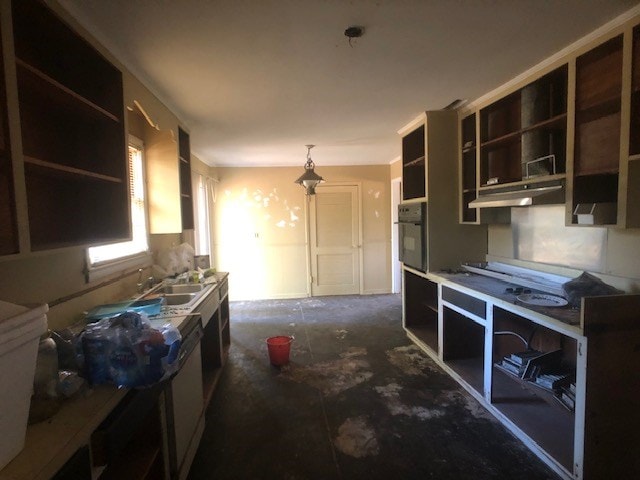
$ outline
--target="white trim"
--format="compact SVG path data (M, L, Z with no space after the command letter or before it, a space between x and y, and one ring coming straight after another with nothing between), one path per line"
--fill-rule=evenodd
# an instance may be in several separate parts
M116 260L106 262L92 266L91 267L87 248L86 253L86 263L87 267L85 273L87 283L91 283L98 280L102 280L115 275L120 274L132 269L138 268L142 268L151 266L153 262L153 258L151 252L144 252Z

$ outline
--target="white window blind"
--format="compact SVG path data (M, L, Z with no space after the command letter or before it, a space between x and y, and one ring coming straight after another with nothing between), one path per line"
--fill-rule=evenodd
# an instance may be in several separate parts
M207 177L195 172L192 179L196 185L194 202L195 238L195 249L196 255L210 255L210 243L209 206L208 181Z
M88 248L88 257L89 269L98 268L103 265L122 261L124 259L148 252L148 245L147 224L145 206L145 192L143 152L142 141L131 136L128 151L130 197L131 203L132 240L118 243Z

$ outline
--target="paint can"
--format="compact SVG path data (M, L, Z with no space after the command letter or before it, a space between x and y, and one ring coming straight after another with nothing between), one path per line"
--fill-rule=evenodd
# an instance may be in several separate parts
M267 339L266 341L268 348L270 363L275 366L279 366L286 365L289 361L291 343L295 338L292 336L275 336Z

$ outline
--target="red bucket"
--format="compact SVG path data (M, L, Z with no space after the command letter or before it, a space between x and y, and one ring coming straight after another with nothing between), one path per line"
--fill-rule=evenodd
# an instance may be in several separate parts
M275 366L281 366L286 364L289 362L290 348L291 343L295 338L292 336L274 336L276 337L271 337L266 340L268 348L270 363Z

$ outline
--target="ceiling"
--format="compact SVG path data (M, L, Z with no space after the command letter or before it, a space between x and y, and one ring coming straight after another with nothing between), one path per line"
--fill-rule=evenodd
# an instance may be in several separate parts
M323 165L389 164L401 154L397 131L425 110L441 109L456 99L475 100L634 6L638 0L86 0L58 0L74 16L177 115L190 132L192 152L210 166L272 166L303 165L307 151L304 144L317 144L311 155L320 172ZM364 27L364 36L349 41L344 29L355 25Z

